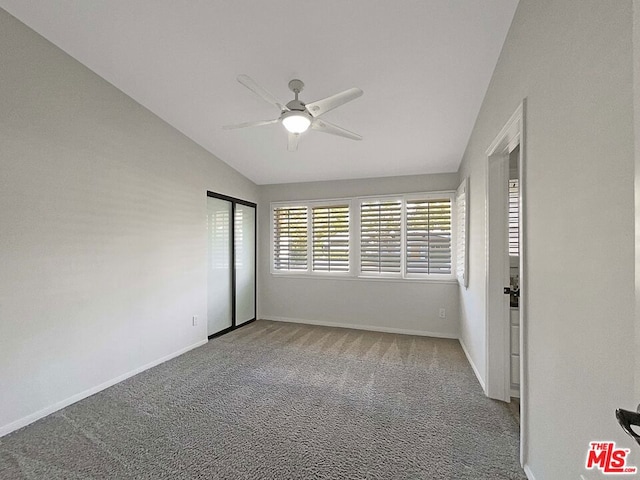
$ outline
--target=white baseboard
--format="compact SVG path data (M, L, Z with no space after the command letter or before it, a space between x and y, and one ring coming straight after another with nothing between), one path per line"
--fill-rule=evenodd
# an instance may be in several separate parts
M377 326L369 325L351 324L303 319L266 315L259 317L266 320L314 325L322 326L354 329L381 332L433 337L439 338L458 339L458 335L447 333L404 329L400 328Z
M525 464L523 468L528 480L536 480L535 477L528 464Z
M478 381L481 386L484 393L486 394L486 390L485 383L481 376L466 347L464 342L461 337L459 340L461 346L470 365Z
M4 436L14 431L30 424L48 415L101 391L122 381L146 370L185 353L190 350L206 344L209 340L205 339L189 346L172 353L105 382L89 389L74 395L56 403L8 424L0 427L0 437Z

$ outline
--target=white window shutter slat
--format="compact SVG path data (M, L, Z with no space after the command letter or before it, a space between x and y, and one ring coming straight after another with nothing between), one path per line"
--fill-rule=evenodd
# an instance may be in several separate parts
M452 225L451 198L447 197L406 200L406 274L450 275L452 268L451 244L452 240Z
M313 257L312 266L314 272L349 272L349 206L342 204L329 206L318 206L312 208L312 224L313 238L312 251Z
M289 207L275 208L273 212L274 226L274 241L273 268L277 271L304 271L308 269L307 249L308 245L308 210L306 206L293 206Z
M400 274L402 258L401 246L402 236L402 203L398 200L385 201L368 200L361 203L360 210L360 272L367 275L378 274Z
M456 259L456 276L460 285L464 287L468 287L468 261L467 257L468 229L468 179L465 179L456 191Z

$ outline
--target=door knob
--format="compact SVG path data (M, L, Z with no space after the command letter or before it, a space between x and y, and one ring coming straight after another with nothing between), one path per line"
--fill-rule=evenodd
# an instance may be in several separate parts
M519 297L519 288L513 289L510 287L504 287L504 291L503 289L504 294L509 295L514 295L515 297Z

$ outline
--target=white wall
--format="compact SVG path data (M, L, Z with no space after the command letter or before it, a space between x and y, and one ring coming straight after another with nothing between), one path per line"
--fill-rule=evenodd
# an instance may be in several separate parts
M634 407L633 382L634 280L634 156L632 67L632 17L630 0L521 0L465 153L460 172L462 177L470 175L471 210L470 289L461 293L461 335L482 375L485 376L485 229L486 149L523 99L527 98L525 122L526 248L526 282L525 299L528 334L529 416L526 462L537 480L575 478L582 474L589 440L612 439L633 450L632 464L640 464L640 451L615 423L615 407Z
M65 400L171 354L206 340L206 189L257 201L256 186L6 13L0 9L0 431L1 435ZM199 326L191 327L191 315L199 315Z
M458 283L434 283L397 281L297 278L285 277L272 275L270 271L271 251L269 242L263 240L270 238L270 202L279 201L339 198L383 194L452 190L458 187L458 176L454 174L439 174L291 184L260 186L259 236L262 240L259 246L259 306L261 318L288 319L384 330L428 333L441 336L458 337ZM440 319L438 315L439 308L445 308L447 319Z

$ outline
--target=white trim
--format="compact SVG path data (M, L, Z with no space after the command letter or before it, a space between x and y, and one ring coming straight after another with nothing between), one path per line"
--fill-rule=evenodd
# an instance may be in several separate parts
M524 108L524 100L518 107L504 126L486 151L486 156L488 157L498 153L498 150L504 150L508 153L514 149L520 142L520 138L522 133L522 123Z
M535 477L528 464L525 464L523 468L524 471L526 476L527 476L528 480L536 480Z
M472 359L471 355L470 355L466 346L462 338L460 336L459 340L460 344L465 355L483 391L486 395L486 389L484 381L481 376L478 369Z
M502 288L508 284L509 268L506 254L507 223L506 204L508 193L506 187L508 176L508 155L521 142L524 106L524 101L518 107L487 149L485 234L486 238L486 327L486 361L487 393L489 397L509 402L510 392L510 371L504 359L509 358L509 336L508 299L502 292ZM520 160L519 167L521 173L523 165ZM523 147L520 151L522 160Z
M262 315L261 319L280 322L293 323L342 328L380 332L422 336L451 339L458 339L458 335L440 332L436 332L387 327L368 325L353 324L330 322L319 320L302 319L276 316L266 315Z
M520 457L521 465L526 465L528 458L528 438L526 434L529 429L529 395L528 368L528 323L527 319L528 305L528 274L527 249L525 217L527 213L526 200L527 180L525 166L527 152L526 145L526 120L527 104L524 98L520 108L520 141L518 169L519 187L519 285L520 292L519 305L519 321L520 391Z
M486 221L485 225L486 251L486 276L485 288L486 310L486 364L487 396L507 401L510 393L510 368L506 367L510 359L508 338L509 320L500 318L502 311L499 307L498 295L503 296L504 306L508 305L506 298L500 291L502 286L507 285L509 262L504 260L506 270L504 274L496 244L503 242L506 238L501 240L496 237L506 224L506 218L500 223L495 221L496 192L491 191L492 179L501 174L507 160L510 152L520 144L518 171L519 185L519 230L520 303L519 310L520 340L520 464L525 467L528 455L528 417L527 334L527 277L525 217L526 213L526 176L525 172L526 150L526 98L521 103L486 151ZM499 248L506 253L506 245ZM492 210L495 218L490 220ZM506 315L509 307L505 307ZM490 256L494 261L489 261Z
M342 281L367 281L378 282L421 283L448 284L457 285L458 281L449 277L441 279L428 277L406 277L404 278L396 276L360 276L350 275L338 276L337 274L331 275L324 275L316 274L312 275L307 273L279 272L270 274L275 278L315 279Z
M10 423L0 427L0 437L4 436L16 430L26 426L42 418L101 391L125 380L144 371L205 344L209 341L205 339L189 346L167 355L121 375L111 379L96 386L74 395Z

